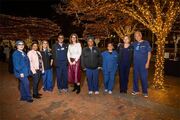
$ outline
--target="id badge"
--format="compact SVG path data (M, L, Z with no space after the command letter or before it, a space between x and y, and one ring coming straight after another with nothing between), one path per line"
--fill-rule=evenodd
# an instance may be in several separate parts
M61 50L64 50L64 48L61 48Z
M139 50L140 46L138 46L140 45L136 46L136 50Z

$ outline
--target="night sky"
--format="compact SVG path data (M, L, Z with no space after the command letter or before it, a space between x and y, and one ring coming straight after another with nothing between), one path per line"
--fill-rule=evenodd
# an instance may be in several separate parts
M1 13L12 15L19 16L26 16L24 17L32 16L44 18L51 18L52 13L54 13L54 11L51 7L52 4L55 4L59 2L61 0L0 0L0 8Z
M74 18L64 15L60 15L56 14L56 13L51 6L51 5L66 1L67 0L0 0L0 13L3 14L11 15L16 16L26 17L33 16L31 17L47 18L53 21L59 25L61 26L62 32L65 36L69 36L71 33L75 32L81 36L82 32L82 28L78 28L74 26L71 24L73 19Z

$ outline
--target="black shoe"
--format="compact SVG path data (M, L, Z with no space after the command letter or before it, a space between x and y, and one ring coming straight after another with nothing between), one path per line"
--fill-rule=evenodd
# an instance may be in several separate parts
M120 91L120 93L124 93L127 94L127 91Z
M33 98L40 99L41 97L37 95L33 95Z
M33 99L29 99L31 100L27 100L27 102L32 103L33 101Z
M80 85L77 85L77 89L76 94L79 94L81 90Z
M77 90L77 84L75 82L74 87L75 88L71 91L74 92Z
M25 99L21 98L20 101L26 101L28 99Z
M38 96L42 96L42 94L38 93Z

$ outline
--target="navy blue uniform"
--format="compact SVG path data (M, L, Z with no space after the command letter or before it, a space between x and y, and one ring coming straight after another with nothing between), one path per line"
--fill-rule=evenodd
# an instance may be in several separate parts
M102 68L103 68L104 84L106 90L111 91L112 91L114 84L115 79L115 75L118 65L118 55L116 51L111 52L105 51L102 53L103 61Z
M134 70L133 91L135 92L139 92L138 82L138 78L140 77L142 85L142 90L143 94L147 94L148 93L147 89L148 87L148 83L147 79L148 73L147 69L145 67L148 57L148 52L151 52L151 48L149 42L144 40L145 41L139 42L135 42L133 43L134 51Z
M63 43L62 46L58 43L57 43L53 45L53 50L52 48L53 56L53 60L55 61L53 61L56 68L57 82L57 86L59 90L66 89L68 89L68 64L67 53L68 47L67 45Z
M28 77L30 74L30 65L29 60L27 56L24 52L16 50L13 54L13 61L14 71L14 75L17 76L15 77L19 79L20 83L20 88L21 100L25 100L25 101L33 99L32 98L32 97L30 93L30 90ZM24 77L20 77L20 74L24 74Z
M118 55L119 72L120 84L120 92L125 93L127 93L128 86L129 76L130 68L132 63L133 57L133 48L134 47L130 46L126 48L124 48L124 44L120 44L117 49Z

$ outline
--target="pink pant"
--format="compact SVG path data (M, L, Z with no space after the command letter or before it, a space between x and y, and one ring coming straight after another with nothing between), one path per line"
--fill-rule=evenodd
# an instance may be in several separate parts
M80 60L79 60L75 63L77 64L71 65L69 63L68 68L68 79L69 83L80 83L81 78L80 65Z

